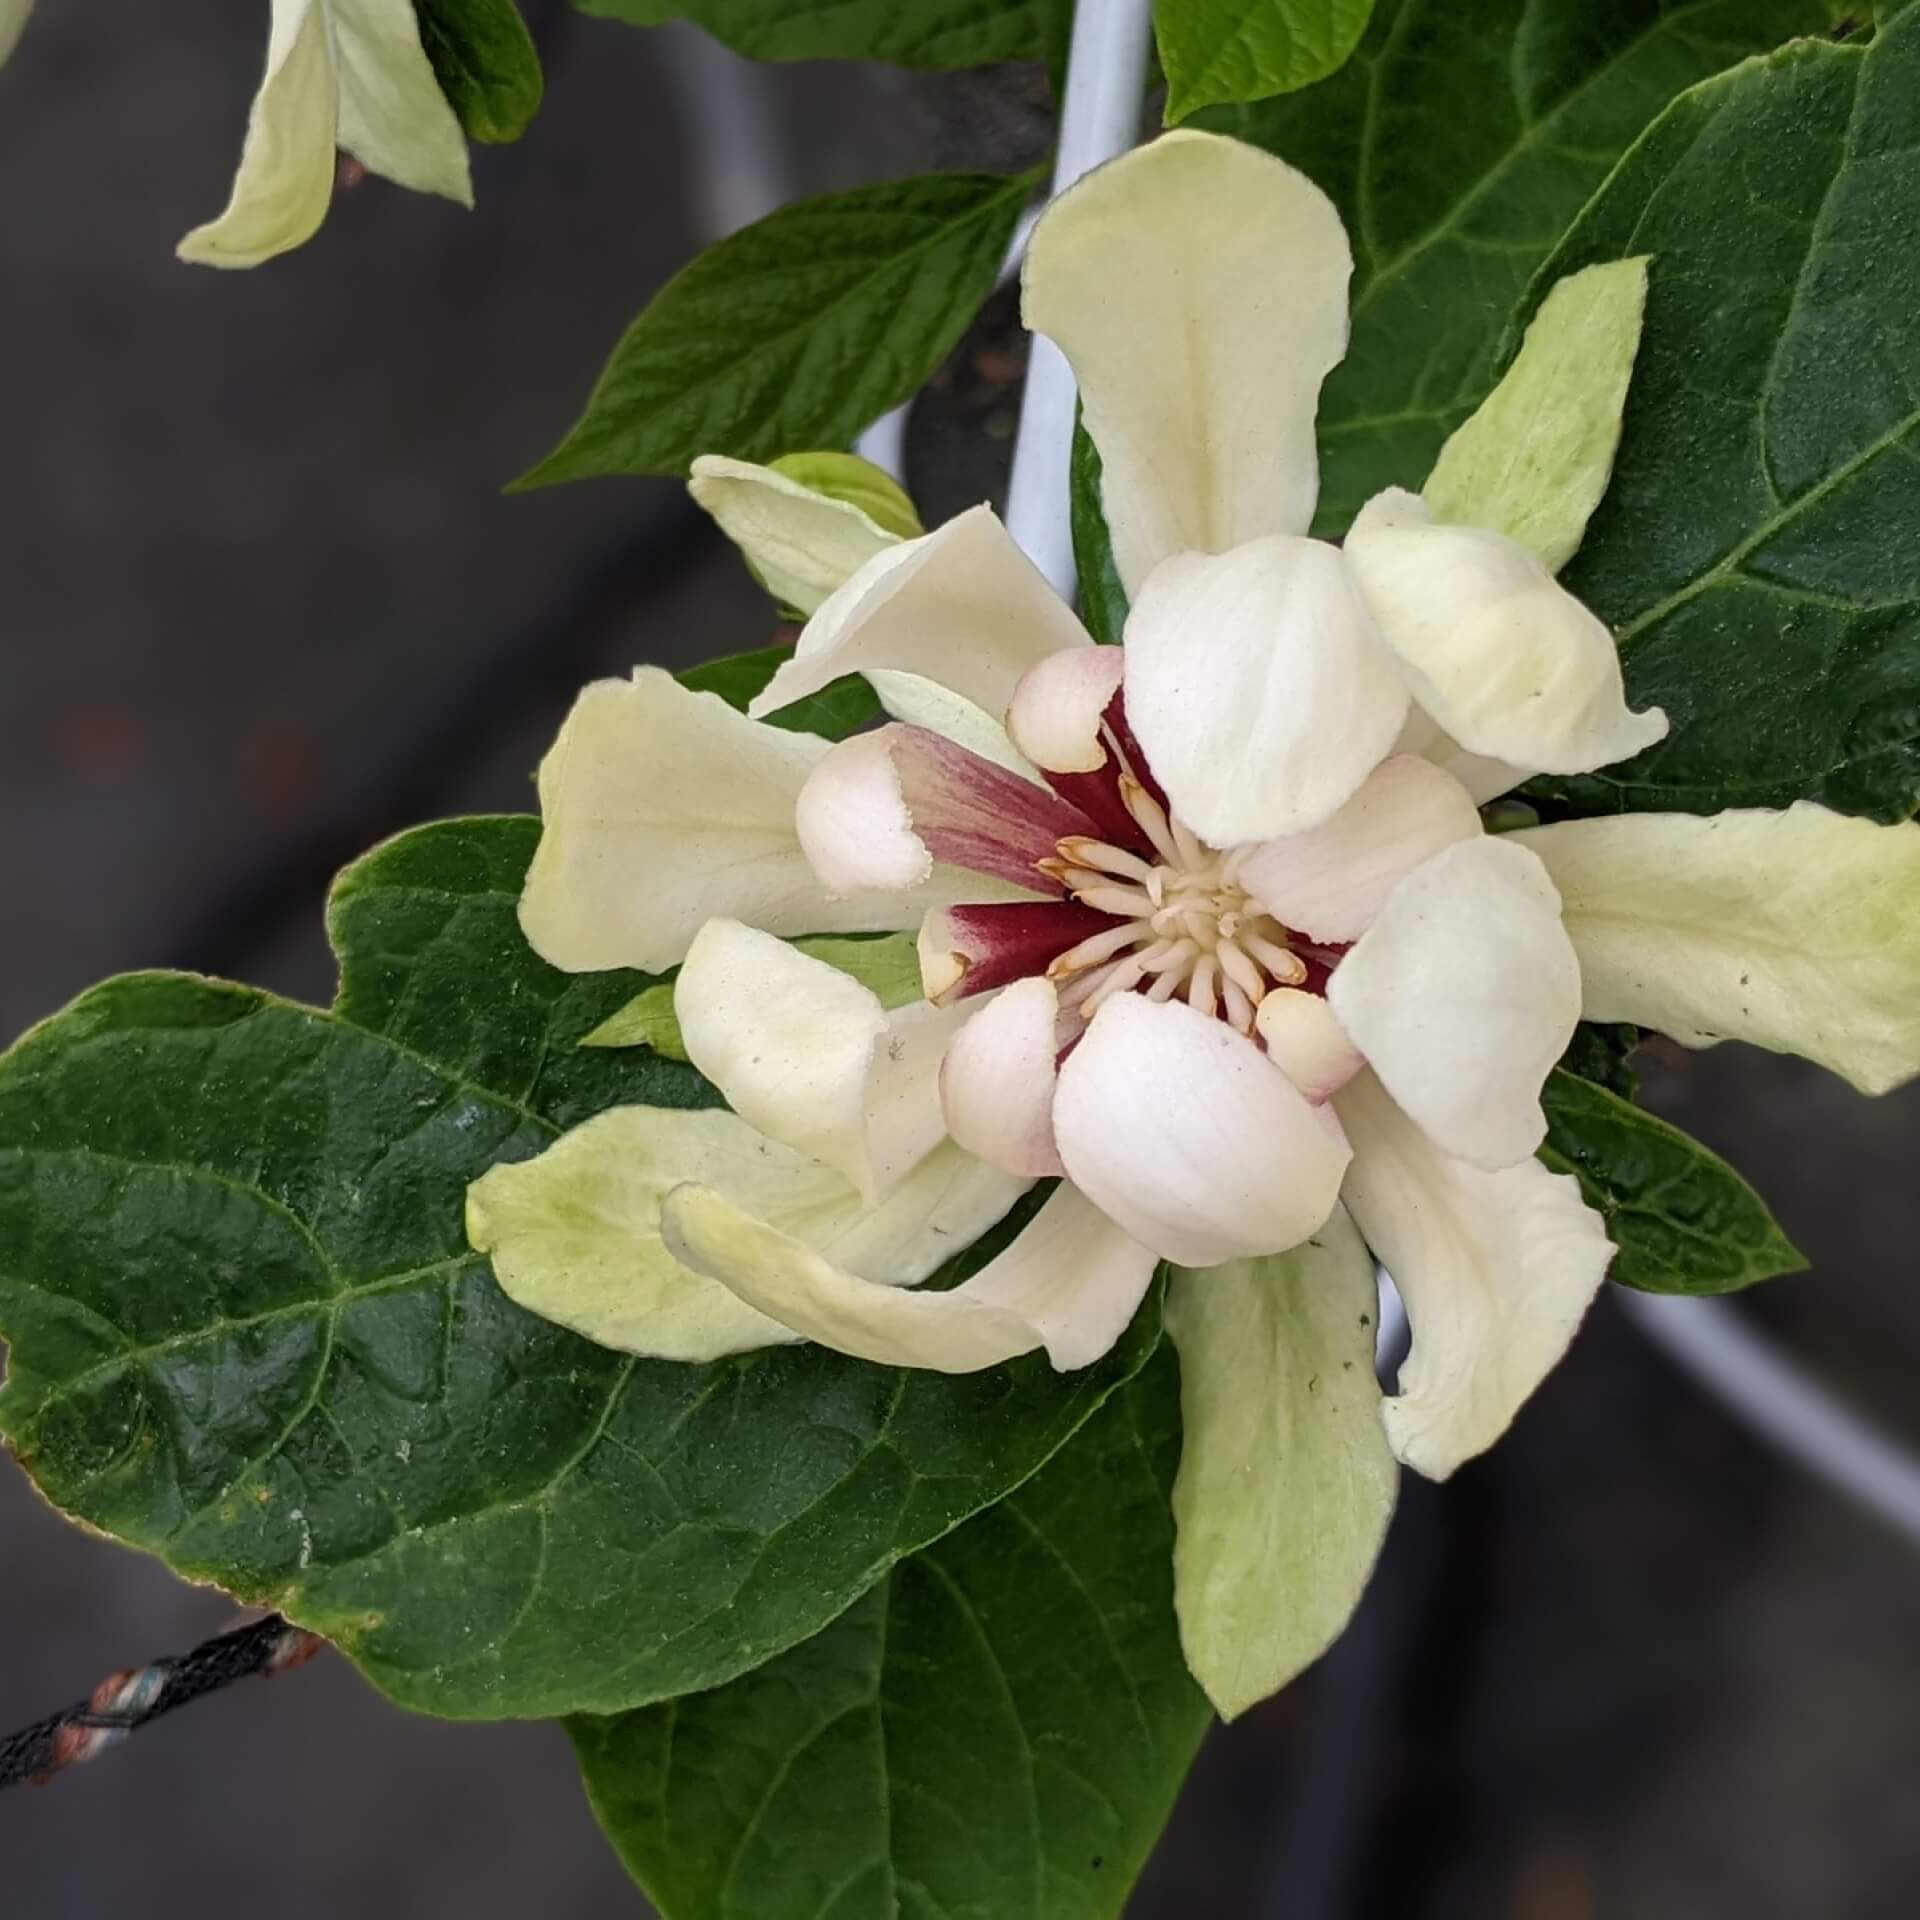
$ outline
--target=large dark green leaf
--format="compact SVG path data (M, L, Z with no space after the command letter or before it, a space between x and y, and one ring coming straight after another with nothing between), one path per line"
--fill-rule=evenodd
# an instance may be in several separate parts
M662 289L620 340L579 421L559 447L517 483L520 488L607 474L682 474L701 452L763 461L795 449L842 447L872 420L914 394L951 349L994 284L1016 221L1038 178L938 173L787 206L706 250Z
M1157 1306L1100 1368L1063 1380L1038 1356L978 1377L888 1372L814 1348L779 1348L706 1367L629 1360L514 1308L463 1237L464 1187L489 1164L536 1153L562 1129L616 1102L699 1106L715 1097L693 1070L642 1050L581 1049L576 1042L646 983L641 975L565 976L543 965L521 940L514 911L536 821L450 821L399 838L344 874L331 904L342 991L331 1016L243 988L179 975L129 976L94 990L0 1058L0 1330L12 1345L0 1425L50 1500L106 1532L335 1637L382 1688L409 1705L461 1717L613 1710L726 1680L818 1631L907 1554L1017 1487L1142 1362L1157 1337Z
M1255 107L1213 109L1200 122L1254 140L1304 169L1334 196L1350 231L1356 256L1351 353L1327 384L1321 414L1323 480L1320 530L1338 533L1364 499L1386 484L1421 485L1443 441L1492 385L1502 334L1536 270L1630 143L1678 92L1750 54L1826 27L1835 9L1824 0L1381 0L1357 55L1328 81Z
M679 19L694 22L740 53L761 60L872 59L914 68L955 69L1014 59L1043 59L1056 68L1063 62L1073 0L575 0L583 11L648 27Z
M1171 1607L1172 1527L1167 1498L1179 1452L1178 1366L1167 1348L1022 1490L896 1570L822 1635L725 1688L618 1718L570 1723L596 1813L630 1869L670 1920L892 1920L904 1913L1016 1920L1105 1920L1118 1915L1210 1717L1183 1663Z
M1156 42L1169 89L1166 118L1174 124L1207 105L1254 101L1300 88L1331 74L1347 60L1368 24L1374 0L1157 0L1154 11Z
M1613 483L1566 578L1617 630L1635 704L1661 704L1674 722L1668 740L1624 767L1540 787L1581 809L1778 806L1803 797L1886 820L1908 816L1920 792L1920 322L1920 13L1907 11L1868 48L1809 43L1721 79L1676 103L1623 165L1548 265L1551 274L1633 251L1654 255L1647 320Z
M1557 1172L1576 1174L1589 1203L1604 1216L1618 1251L1611 1278L1644 1291L1671 1293L1721 1294L1806 1268L1806 1261L1777 1225L1765 1204L1733 1168L1693 1138L1600 1086L1562 1070L1551 1074L1542 1098L1549 1118L1549 1138L1539 1157Z
M442 89L471 139L488 142L510 142L522 136L541 103L544 83L540 61L515 0L415 0L419 33Z

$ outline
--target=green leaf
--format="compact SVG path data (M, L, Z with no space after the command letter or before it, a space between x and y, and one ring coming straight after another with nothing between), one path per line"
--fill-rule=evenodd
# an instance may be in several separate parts
M1007 60L1032 59L1063 64L1073 0L574 0L583 12L649 27L680 19L694 22L739 53L759 60L865 59L924 69L957 69Z
M1070 462L1070 525L1078 582L1078 607L1083 622L1096 641L1109 644L1121 643L1129 607L1114 557L1101 499L1101 460L1093 439L1076 415Z
M514 0L414 0L420 37L443 91L469 137L481 142L512 142L524 133L542 102L544 83L539 56Z
M766 717L769 724L839 739L885 716L866 678L852 673L796 703ZM741 711L769 683L781 664L792 655L789 646L774 646L706 662L678 674L680 681L692 690L713 692Z
M1219 104L1251 102L1300 89L1335 72L1349 59L1367 26L1375 0L1155 0L1154 17L1156 43L1169 88L1166 123L1176 124L1201 108Z
M765 462L792 448L838 446L917 390L951 349L993 286L1018 217L1039 177L956 173L931 175L832 195L784 208L707 249L665 286L621 338L578 423L557 449L513 486L518 489L607 474L682 474L702 452Z
M1580 1022L1559 1064L1566 1073L1597 1083L1623 1099L1632 1100L1639 1081L1630 1059L1641 1038L1640 1031L1631 1025Z
M622 1859L668 1920L893 1919L902 1913L1022 1920L1109 1920L1119 1914L1208 1722L1206 1704L1184 1669L1172 1611L1169 1491L1179 1452L1177 1367L1165 1351L1026 1486L925 1553L907 1560L820 1636L725 1688L619 1718L569 1722L594 1809Z
M1826 0L1419 0L1380 0L1357 56L1327 81L1260 106L1209 110L1203 124L1253 140L1305 170L1335 198L1354 243L1353 336L1348 358L1326 384L1320 416L1323 476L1317 531L1336 535L1371 494L1396 483L1418 491L1447 435L1472 412L1500 370L1502 334L1540 265L1627 148L1676 93L1749 55L1830 24Z
M1610 1278L1643 1291L1718 1295L1805 1268L1807 1262L1774 1221L1764 1202L1733 1168L1692 1137L1594 1083L1556 1069L1542 1094L1550 1129L1539 1158L1555 1172L1575 1174L1589 1204L1602 1214L1618 1251Z
M707 1367L629 1360L513 1308L465 1241L465 1186L492 1163L532 1156L569 1126L617 1102L693 1107L716 1098L694 1071L651 1054L579 1048L576 1041L632 995L643 975L560 975L524 946L514 911L537 821L446 822L400 837L342 875L329 916L343 976L332 1016L239 987L176 975L127 976L94 990L0 1058L0 1329L12 1345L0 1424L48 1498L94 1527L336 1638L381 1688L408 1706L466 1718L612 1710L723 1681L821 1629L889 1567L1023 1481L1146 1356L1159 1332L1151 1309L1108 1364L1067 1380L1030 1361L971 1378L885 1372L812 1347L771 1349Z
M1655 256L1644 337L1611 490L1565 580L1617 629L1631 700L1667 709L1668 739L1622 767L1538 787L1578 811L1778 808L1802 797L1883 821L1909 817L1920 797L1920 507L1920 221L1920 13L1906 11L1865 48L1809 42L1732 74L1678 101L1631 154L1547 267L1554 274L1606 255L1625 236Z

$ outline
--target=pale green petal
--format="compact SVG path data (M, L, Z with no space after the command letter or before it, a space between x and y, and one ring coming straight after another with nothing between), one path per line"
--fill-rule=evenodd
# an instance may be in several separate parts
M266 74L251 107L243 150L228 206L218 218L190 232L179 244L178 257L191 263L247 268L302 244L322 225L332 195L339 130L339 89L323 0L274 0Z
M16 45L33 10L34 0L0 0L0 64L4 64Z
M1153 1277L1157 1257L1129 1238L1070 1185L1062 1184L1009 1247L963 1284L942 1292L913 1292L873 1287L846 1266L744 1212L711 1187L687 1185L669 1195L662 1211L664 1237L681 1260L725 1284L747 1302L811 1340L877 1363L954 1373L979 1371L1044 1346L1057 1370L1084 1368L1109 1350L1130 1322Z
M675 1003L688 1056L740 1116L763 1133L836 1169L870 1202L886 1191L947 1135L937 1083L941 1053L973 1009L964 1005L940 1009L921 1000L888 1014L871 991L846 974L770 935L727 918L714 918L696 936L675 985Z
M1048 207L1033 233L1023 273L1023 315L1029 328L1054 339L1074 367L1087 428L1102 457L1102 501L1118 571L1133 595L1156 565L1178 552L1218 554L1269 533L1305 534L1319 490L1314 425L1322 380L1345 353L1351 254L1339 216L1326 194L1292 166L1245 143L1197 131L1172 132L1095 170Z
M1920 824L1880 825L1802 801L1784 811L1734 810L1711 816L1643 814L1567 822L1510 836L1539 855L1562 894L1566 924L1581 965L1585 1018L1647 1025L1696 1048L1731 1038L1813 1059L1869 1093L1882 1093L1920 1072Z
M1337 1209L1315 1239L1284 1255L1197 1271L1177 1270L1168 1289L1167 1326L1180 1355L1183 1445L1172 1501L1176 1524L1175 1597L1186 1661L1221 1716L1229 1720L1285 1686L1340 1634L1362 1594L1387 1530L1398 1474L1385 1435L1374 1368L1376 1291L1373 1261L1345 1211Z
M339 144L373 173L415 191L440 195L470 208L472 199L468 146L457 116L444 96L421 39L413 0L318 0L330 15L339 71Z
M773 471L823 496L857 507L874 525L902 540L920 537L926 530L909 493L887 470L856 454L832 451L803 451L780 456L770 463Z
M1395 1396L1383 1402L1388 1441L1400 1460L1430 1478L1442 1479L1497 1440L1569 1344L1603 1280L1613 1253L1601 1217L1584 1204L1575 1178L1551 1173L1535 1159L1489 1173L1441 1152L1367 1071L1332 1101L1354 1150L1341 1197L1372 1250L1392 1275L1406 1305L1413 1343Z
M713 694L690 691L659 668L640 668L630 682L602 681L585 687L539 771L543 834L528 875L519 917L530 944L551 964L573 972L629 967L656 974L678 964L705 921L722 914L781 935L915 930L929 907L994 897L993 882L938 866L925 887L831 900L815 878L794 831L794 807L802 785L830 748L824 739L751 721Z
M923 998L917 942L905 936L891 935L872 938L804 938L792 942L800 951L847 974L873 992L883 1009L891 1011ZM674 1004L674 980L668 979L649 986L583 1038L580 1045L603 1047L647 1046L666 1057L683 1061L689 1060Z
M775 468L717 456L702 456L694 461L688 491L743 554L751 571L779 602L809 616L868 559L898 543L900 536L876 523L858 504L831 496Z
M1644 257L1592 266L1558 281L1529 325L1521 350L1499 384L1444 446L1423 492L1438 521L1491 529L1511 537L1556 573L1576 551L1610 478L1645 309L1648 260Z
M423 48L411 0L274 0L265 78L251 108L243 151L229 204L220 217L188 234L178 248L182 260L230 268L252 266L304 243L320 227L330 202L338 147L347 150L371 171L405 186L472 204L466 140Z
M1003 1216L1025 1187L948 1145L930 1155L875 1208L864 1208L839 1175L767 1139L729 1112L622 1107L589 1119L532 1161L496 1166L468 1189L468 1237L492 1262L501 1286L518 1304L609 1347L657 1358L698 1361L798 1337L715 1282L678 1264L660 1240L662 1196L686 1181L700 1181L875 1285L915 1285Z

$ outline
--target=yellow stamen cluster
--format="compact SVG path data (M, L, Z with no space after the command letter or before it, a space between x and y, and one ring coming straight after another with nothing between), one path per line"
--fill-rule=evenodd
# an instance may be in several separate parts
M1060 840L1055 858L1041 864L1080 902L1121 922L1057 956L1047 973L1060 987L1060 1005L1087 1020L1112 996L1144 987L1149 999L1165 1002L1180 994L1201 1013L1223 1017L1241 1033L1252 1033L1258 1005L1275 986L1298 986L1308 978L1307 965L1289 948L1286 930L1249 897L1236 878L1245 849L1222 853L1204 845L1129 773L1120 774L1123 802L1158 857L1157 862L1088 836Z

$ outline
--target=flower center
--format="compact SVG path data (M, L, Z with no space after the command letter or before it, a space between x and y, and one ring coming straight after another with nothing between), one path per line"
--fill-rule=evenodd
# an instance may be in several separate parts
M1140 989L1157 1002L1180 996L1203 1015L1224 1017L1239 1032L1252 1034L1258 1005L1274 987L1299 987L1309 979L1309 963L1292 948L1287 930L1248 896L1235 877L1247 849L1220 852L1204 844L1129 771L1119 772L1119 797L1154 858L1084 835L1061 839L1054 858L1039 863L1080 903L1118 922L1057 955L1046 971L1060 988L1060 1006L1087 1020L1113 996Z

